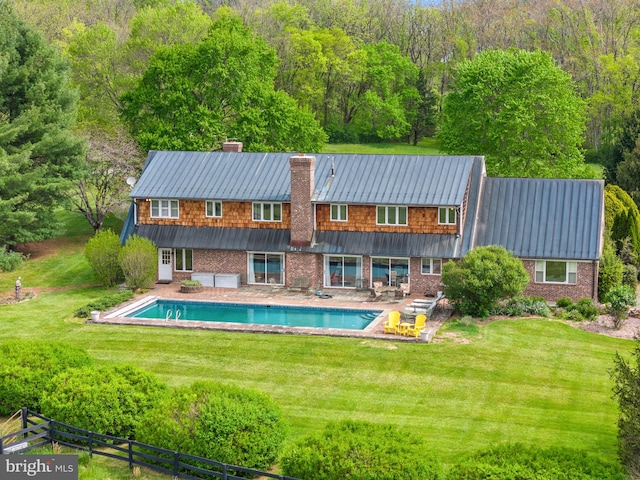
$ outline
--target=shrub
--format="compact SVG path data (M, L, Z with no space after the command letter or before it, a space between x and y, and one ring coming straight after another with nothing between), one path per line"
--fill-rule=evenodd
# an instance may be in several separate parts
M134 291L150 286L155 280L158 260L157 257L157 249L151 240L133 234L127 241L125 245L120 252L119 260L124 274L126 286Z
M599 266L598 277L598 300L603 303L605 302L604 298L611 288L622 284L623 276L623 265L620 259L616 255L615 250L610 240L604 242L603 253Z
M623 275L622 284L627 285L635 290L637 286L637 281L638 269L634 265L624 264L623 267Z
M464 315L470 315L478 317L486 317L496 307L498 300L519 295L529 282L529 277L520 260L516 258L504 248L499 246L477 247L467 253L463 259L458 262L449 261L443 266L442 279L445 294L454 307Z
M304 438L296 443L281 459L281 465L284 475L310 480L331 480L336 479L365 480L374 479L378 480L417 479L426 480L443 478L441 463L436 460L425 443L420 439L401 431L394 426L351 421L350 420L329 424L321 434Z
M593 321L598 317L600 313L600 309L596 306L591 298L586 297L579 299L577 303L572 307L579 312L585 320Z
M560 298L556 301L556 306L559 308L565 308L565 309L573 307L573 302L570 298L564 297Z
M620 285L612 288L605 296L605 301L608 305L608 311L614 316L614 326L616 329L620 328L623 322L627 318L628 312L628 307L636 305L636 298L635 291L626 285Z
M104 311L129 300L134 297L134 293L129 290L123 290L123 291L105 296L78 309L74 315L79 318L86 318L90 316L91 312L96 310L100 311Z
M522 297L518 296L507 300L493 310L491 315L502 315L515 317L525 314L547 317L549 316L549 309L545 300L540 297Z
M595 456L582 451L565 448L543 448L518 444L506 444L472 454L449 470L448 480L516 479L521 480L622 480L626 478L623 470L619 465L606 462Z
M142 442L162 448L178 451L230 464L261 470L266 470L276 463L285 437L285 429L280 409L271 398L261 392L209 382L196 382L190 387L178 388L160 404L146 413L141 420L137 432L137 439Z
M580 312L576 309L571 309L569 310L565 310L561 312L560 317L561 318L565 320L579 322L584 321L585 319Z
M0 271L8 272L13 271L19 267L28 257L18 252L10 251L5 248L0 248Z
M11 340L0 345L0 416L10 416L22 407L26 407L37 412L41 411L41 398L42 392L48 385L55 375L68 369L93 365L93 361L85 349L61 342L41 341Z
M181 285L184 286L194 287L201 286L201 282L198 280L190 280L186 279L181 281Z
M95 368L69 369L55 376L43 395L42 402L42 413L63 423L104 434L126 438L135 438L135 430L142 415L149 409L155 406L167 392L167 387L152 374L129 365L120 365Z
M110 287L115 285L123 279L123 275L122 268L119 261L119 255L122 248L118 235L111 230L104 230L96 233L93 237L89 239L85 247L85 257L99 280L105 285Z
M640 341L637 338L631 362L627 362L620 354L616 352L614 367L610 372L614 384L613 391L619 407L618 428L618 455L623 465L627 467L630 478L640 478L640 357Z

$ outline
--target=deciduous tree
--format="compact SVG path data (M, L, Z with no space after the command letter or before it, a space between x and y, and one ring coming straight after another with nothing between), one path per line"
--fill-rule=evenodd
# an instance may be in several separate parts
M541 51L528 52L520 50L488 50L479 54L472 60L459 63L452 92L445 97L440 137L444 151L453 154L477 154L486 156L487 174L501 176L532 177L587 177L581 150L585 118L585 105L573 88L571 77L557 66L549 54Z
M159 50L151 59L149 67L134 90L123 96L124 108L123 114L133 134L143 149L211 150L219 148L227 137L240 137L248 150L316 151L325 143L326 137L311 113L298 107L293 99L273 87L277 61L274 50L242 24L241 20L227 8L220 8L208 36L197 44L177 45Z

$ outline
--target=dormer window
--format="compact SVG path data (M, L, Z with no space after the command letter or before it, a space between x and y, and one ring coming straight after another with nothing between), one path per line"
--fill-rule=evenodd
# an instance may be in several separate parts
M377 208L377 225L407 225L407 206L392 206L378 205Z
M445 225L455 225L457 220L456 207L439 207L438 212L438 223Z
M151 218L179 218L179 200L157 199L151 199Z

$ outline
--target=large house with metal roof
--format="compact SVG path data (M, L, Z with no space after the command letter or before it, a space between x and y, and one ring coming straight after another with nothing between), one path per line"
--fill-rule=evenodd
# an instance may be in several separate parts
M486 177L483 156L421 156L399 155L245 153L238 142L228 142L222 152L150 151L141 178L131 191L132 207L122 234L123 242L131 233L151 239L158 248L158 279L164 282L196 277L204 284L222 286L249 285L308 286L313 289L395 287L426 295L442 289L440 275L444 261L460 259L472 248L485 245L502 245L522 260L532 279L525 293L550 299L596 297L598 264L603 240L603 182L592 180L497 178Z

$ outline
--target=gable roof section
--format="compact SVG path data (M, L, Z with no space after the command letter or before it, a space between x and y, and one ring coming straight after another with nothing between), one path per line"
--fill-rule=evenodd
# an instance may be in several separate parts
M313 154L316 158L314 202L321 203L377 204L444 206L459 206L462 202L475 156L356 155L338 154ZM202 152L151 151L149 155L142 175L129 196L136 198L211 199L234 201L290 201L290 153Z
M485 181L476 230L474 246L501 245L520 258L596 260L600 257L603 222L603 182L594 180L496 178L487 177Z

